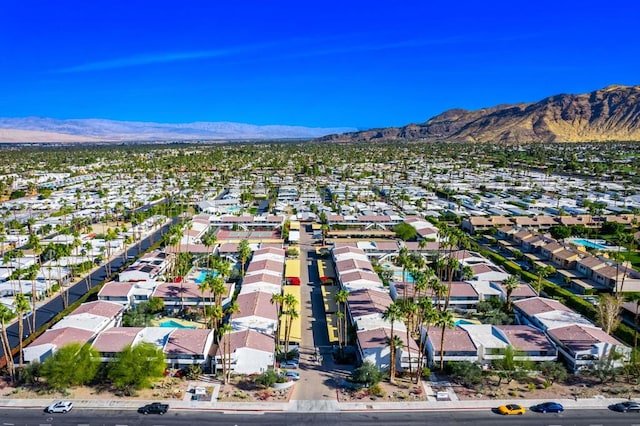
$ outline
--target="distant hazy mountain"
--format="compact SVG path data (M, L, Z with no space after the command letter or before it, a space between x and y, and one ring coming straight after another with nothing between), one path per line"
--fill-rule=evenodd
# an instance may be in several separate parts
M640 141L640 86L611 86L587 94L575 95L563 94L549 97L538 102L507 105L503 105L472 111L453 109L436 116L421 124L412 124L402 127L384 128L326 136L320 141L359 141L410 140L464 142L502 142L507 143L542 142Z
M229 122L201 122L172 124L167 123L114 121L99 119L73 119L63 120L35 117L24 118L0 118L0 142L43 142L132 141L213 139L218 140L304 138L316 138L324 135L356 130L351 128L312 128L296 126L274 125L262 126Z

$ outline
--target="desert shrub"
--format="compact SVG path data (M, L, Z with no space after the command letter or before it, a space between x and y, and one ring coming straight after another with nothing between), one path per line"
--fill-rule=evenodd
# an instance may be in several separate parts
M384 390L379 383L377 383L369 387L369 393L377 397L384 397L386 394Z
M278 378L278 374L273 370L271 369L264 372L255 378L255 383L264 387L268 388L273 386L277 382Z
M376 365L366 360L362 365L354 370L351 377L354 382L359 383L366 383L372 385L374 385L380 382L382 374Z
M431 370L427 367L423 367L421 372L422 378L426 379L430 378L431 372Z

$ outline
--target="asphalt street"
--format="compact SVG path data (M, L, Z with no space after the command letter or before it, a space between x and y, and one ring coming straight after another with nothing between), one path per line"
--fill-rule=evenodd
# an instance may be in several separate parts
M265 425L292 426L323 426L327 425L340 426L374 426L450 425L494 426L498 425L555 426L596 426L623 425L628 426L640 424L640 415L616 413L606 410L568 410L561 414L549 414L527 413L523 416L504 417L489 411L467 411L463 410L431 412L380 412L334 413L229 413L213 411L171 411L164 416L152 415L144 416L133 411L99 410L75 410L67 414L48 414L40 410L22 409L18 410L0 410L1 425L30 426L38 425L65 426L69 425L104 426L162 425L171 426L212 424L226 426Z

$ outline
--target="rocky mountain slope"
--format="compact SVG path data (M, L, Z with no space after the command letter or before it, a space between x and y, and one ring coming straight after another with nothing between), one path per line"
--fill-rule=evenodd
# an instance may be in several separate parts
M540 142L636 141L640 141L640 86L622 86L616 85L589 93L577 95L563 94L549 97L538 102L507 105L503 105L472 111L453 109L436 116L423 123L396 128L385 128L325 136L319 140L336 142L397 140L408 141L489 142L515 143Z
M186 140L226 140L251 139L315 138L332 133L354 130L349 128L313 128L297 126L271 125L262 126L229 122L160 123L116 121L99 119L75 119L63 120L35 117L24 118L0 118L0 142L68 142L121 141Z

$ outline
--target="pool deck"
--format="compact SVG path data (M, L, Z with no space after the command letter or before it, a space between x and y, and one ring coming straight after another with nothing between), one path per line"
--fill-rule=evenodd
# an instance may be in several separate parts
M163 317L161 318L152 320L151 322L152 326L159 327L161 323L170 320L183 326L183 327L187 327L204 328L204 324L199 323L197 322L189 321L177 318L167 317Z

